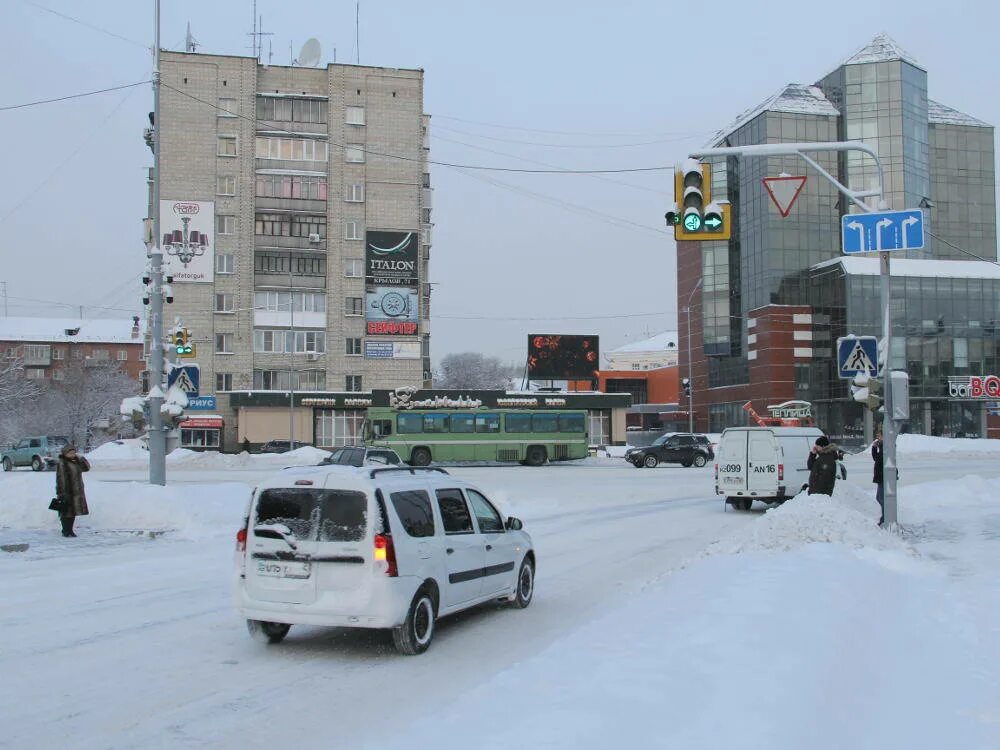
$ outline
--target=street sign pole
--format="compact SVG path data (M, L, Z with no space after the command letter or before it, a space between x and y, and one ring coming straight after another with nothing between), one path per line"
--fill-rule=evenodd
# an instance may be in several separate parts
M149 467L149 484L166 485L166 438L161 409L163 402L164 337L162 321L163 315L163 250L161 246L160 186L161 180L160 163L161 159L160 68L160 0L155 1L154 70L153 75L154 117L153 122L154 172L152 204L154 229L153 244L150 255L152 284L150 292L150 356L149 365L150 379L148 444L150 456Z
M692 158L719 156L755 157L784 156L798 156L813 168L842 194L868 214L877 210L864 202L864 198L878 198L878 210L885 210L887 206L884 199L884 174L882 164L875 149L860 141L831 142L777 143L704 149L690 154ZM884 250L880 254L881 302L886 359L883 375L884 410L883 427L883 452L884 528L895 529L897 522L896 428L892 419L890 378L892 351L891 300L891 282L889 252ZM869 156L874 160L878 173L878 188L866 191L855 191L844 185L807 154L822 152L845 152L856 151ZM905 226L902 230L905 237Z

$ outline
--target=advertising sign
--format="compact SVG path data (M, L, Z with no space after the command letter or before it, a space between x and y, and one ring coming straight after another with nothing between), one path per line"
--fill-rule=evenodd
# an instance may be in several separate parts
M366 232L366 250L365 255L366 283L375 286L415 286L418 282L418 232L384 231L373 230Z
M598 377L599 359L599 337L595 335L528 335L528 377L534 379L590 379Z
M949 397L959 399L987 399L994 400L1000 397L1000 377L992 375L984 376L948 376L949 388Z
M205 201L160 200L160 221L162 236L164 260L175 282L200 283L210 283L214 281L214 237L215 225L214 202Z
M377 287L367 287L366 296L366 330L369 335L416 335L418 323L418 298L417 289L399 286Z
M216 408L216 398L213 394L212 396L203 396L189 397L188 402L187 410L203 410L214 411Z
M420 359L420 342L410 341L365 341L365 358L378 359Z

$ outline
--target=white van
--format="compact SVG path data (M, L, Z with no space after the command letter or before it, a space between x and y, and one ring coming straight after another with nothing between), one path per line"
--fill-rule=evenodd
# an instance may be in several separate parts
M422 653L431 644L436 618L490 601L505 600L522 609L531 602L536 562L532 542L518 518L504 518L483 492L439 468L322 466L288 468L255 489L237 538L235 600L252 636L275 644L284 638L292 624L391 629L397 649L406 654Z
M754 499L771 504L779 503L797 494L808 486L809 472L807 465L809 453L817 438L823 435L823 431L816 427L740 427L725 429L720 442L715 465L716 493L726 497L726 502L741 510L749 510ZM846 480L846 468L840 463L840 477Z

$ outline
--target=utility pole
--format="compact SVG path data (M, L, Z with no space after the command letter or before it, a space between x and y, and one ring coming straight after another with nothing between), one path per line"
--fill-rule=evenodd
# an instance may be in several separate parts
M154 68L152 80L154 116L152 126L153 158L153 244L150 250L151 281L150 300L150 382L149 405L150 418L148 443L150 456L149 473L149 484L166 485L166 438L161 410L164 401L163 378L164 361L163 316L163 263L160 206L161 160L160 65L160 0L155 0Z
M691 336L691 310L690 306L693 295L701 286L704 278L700 278L688 296L687 305L684 309L687 320L687 350L688 372L688 382L687 389L688 393L689 433L694 433L693 404L693 374Z
M289 291L290 325L291 351L289 357L289 450L294 450L294 396L295 392L294 379L294 360L296 340L294 329L294 296L293 287L292 264L293 257L290 251L289 256Z
M8 317L8 302L7 281L0 281L0 288L2 288L3 297L4 301L4 318Z

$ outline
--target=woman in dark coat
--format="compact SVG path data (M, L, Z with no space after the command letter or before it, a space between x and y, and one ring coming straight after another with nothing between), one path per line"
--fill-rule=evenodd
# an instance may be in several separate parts
M877 486L876 499L880 506L881 511L881 515L879 523L880 527L884 522L884 466L882 436L881 430L879 430L871 447L871 454L874 462L873 477L873 481Z
M809 455L807 463L810 473L808 488L808 494L823 494L832 496L837 474L837 461L843 457L842 451L825 436L820 436L816 441Z
M90 467L89 462L82 456L77 453L75 446L67 444L61 450L56 472L56 497L65 503L59 513L62 529L62 536L67 537L75 537L73 530L74 521L77 516L89 514L82 477L83 472L89 471Z

